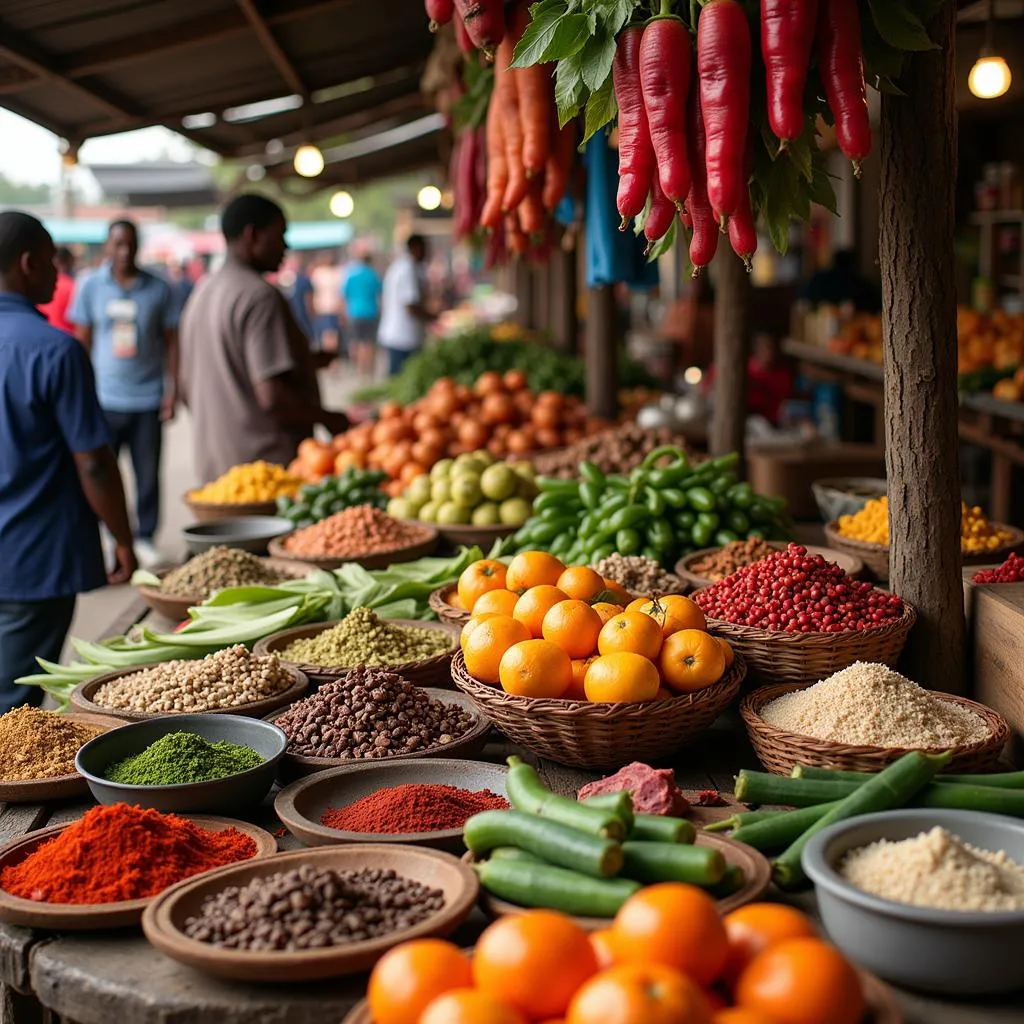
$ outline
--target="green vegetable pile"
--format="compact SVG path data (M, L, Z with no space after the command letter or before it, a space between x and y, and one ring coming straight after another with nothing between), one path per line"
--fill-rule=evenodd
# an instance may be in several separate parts
M368 504L379 509L385 509L389 498L378 486L389 477L382 471L350 467L339 476L326 476L317 484L305 484L299 490L297 498L283 496L277 499L277 513L290 520L299 529L309 526L347 508Z
M533 515L512 539L517 550L544 548L567 563L596 563L612 554L641 555L670 568L684 554L713 545L720 546L742 538L786 539L788 535L783 518L784 501L756 495L749 484L738 482L734 471L739 459L735 453L692 466L682 448L668 446L654 449L629 476L605 475L594 463L581 462L579 482L541 478L538 482L541 492L533 505Z
M742 888L745 880L741 868L728 864L719 849L694 845L695 828L685 819L633 813L631 794L625 791L595 796L582 802L548 792L534 769L516 757L510 757L505 789L512 810L480 812L466 822L463 839L476 858L481 885L491 894L522 906L547 908L581 916L613 917L625 901L645 884L672 881L698 885L720 899Z
M189 784L223 778L252 769L264 763L264 758L255 750L247 746L223 741L211 742L193 733L179 732L165 735L137 754L115 763L106 770L105 777L112 782L128 785L160 786Z
M338 620L357 607L371 608L383 618L434 619L427 600L434 589L457 581L462 571L485 554L477 547L471 547L452 558L423 558L380 570L367 570L355 563L347 563L333 573L315 569L304 578L276 585L226 588L202 604L189 610L190 620L175 632L162 634L143 627L98 643L72 638L71 642L80 660L65 666L37 658L43 673L20 678L22 685L39 685L65 708L75 685L113 670L178 659L198 659L235 644L251 645L259 639L289 627L313 622Z

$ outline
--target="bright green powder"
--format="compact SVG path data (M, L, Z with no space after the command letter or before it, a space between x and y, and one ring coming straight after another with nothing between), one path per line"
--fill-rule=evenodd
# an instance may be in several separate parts
M264 758L252 748L223 741L211 743L199 735L183 732L167 734L138 754L113 764L107 769L106 777L109 781L131 785L177 785L219 779L257 767L264 762Z

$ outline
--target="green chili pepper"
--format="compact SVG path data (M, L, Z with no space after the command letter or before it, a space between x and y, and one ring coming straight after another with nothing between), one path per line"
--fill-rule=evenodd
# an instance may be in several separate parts
M534 517L542 522L548 522L557 520L561 520L572 517L576 517L582 513L582 507L576 504L568 505L563 504L555 507L548 507L538 514L534 511Z
M599 562L609 557L615 552L615 544L607 543L591 553L591 558L594 563Z
M700 512L697 517L697 524L708 527L712 533L718 530L721 524L720 516L714 512Z
M698 549L708 547L714 531L712 527L698 521L692 530L691 537L693 545Z
M664 520L656 520L648 525L647 530L648 540L651 546L663 551L669 548L673 544L674 536L671 526Z
M745 534L750 527L750 522L748 516L739 509L735 508L726 515L726 522L728 529L738 534Z
M685 492L678 488L671 487L659 489L664 503L668 508L681 509L686 506L686 497Z
M606 492L599 505L595 511L598 516L604 519L630 504L628 494L624 492L620 492L614 493L609 496Z
M754 493L750 483L742 482L736 484L729 489L727 493L727 497L730 503L734 508L747 509L751 506L754 498Z
M708 488L702 487L691 487L686 492L687 500L690 507L699 513L707 513L712 511L716 506L716 499L714 494Z
M653 516L658 516L662 515L665 509L665 502L660 492L650 487L645 488L644 496L647 507Z
M738 540L739 538L737 534L730 530L724 529L718 531L715 535L715 543L721 547Z
M713 482L708 487L716 497L723 497L736 483L736 475L730 471L717 476Z
M600 521L598 517L598 513L594 511L590 511L585 514L580 522L579 528L576 536L583 537L590 535L594 530Z
M759 528L754 528L749 530L748 530L746 535L747 539L765 539L765 531Z
M677 514L674 518L677 527L682 530L691 530L695 524L697 519L696 514L692 511L687 509Z
M676 468L681 465L688 466L688 458L684 450L676 446L669 445L657 447L648 454L641 465L645 469L654 468L656 462L666 456L673 456L674 460L666 469Z
M533 501L533 510L534 514L538 514L548 509L557 509L565 507L570 503L575 503L577 499L576 493L570 496L568 492L543 492Z
M561 558L570 548L573 542L572 536L568 532L564 532L555 538L549 549L550 553L556 557Z
M588 481L581 484L579 488L579 494L584 506L589 509L595 509L600 501L601 495L601 488L596 484Z
M558 535L571 529L576 521L575 517L569 517L558 520L539 522L532 532L528 542L544 546L554 540Z
M602 488L606 484L606 479L605 475L598 466L589 461L582 461L579 466L579 471L580 475L584 481L592 483Z
M654 562L660 562L661 558L661 554L659 551L648 545L643 548L641 552L642 556Z
M578 489L579 483L574 480L563 480L558 478L546 477L539 477L536 482L540 491L546 493L551 493L574 494Z
M636 526L650 516L650 511L645 505L629 505L613 514L610 519L606 521L605 528L609 532L613 533L620 529Z
M635 528L625 528L616 532L615 539L615 546L617 551L623 555L631 555L635 554L640 550L641 544L640 534Z

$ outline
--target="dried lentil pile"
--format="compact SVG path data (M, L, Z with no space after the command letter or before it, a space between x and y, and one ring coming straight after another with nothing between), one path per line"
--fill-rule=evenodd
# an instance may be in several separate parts
M854 745L917 748L947 748L985 740L989 734L988 726L977 714L955 703L942 700L900 674L881 664L857 662L809 688L780 696L766 705L760 712L765 721L777 728L823 740Z
M227 949L288 952L333 947L386 935L415 925L444 908L444 893L399 875L392 870L366 869L355 871L320 869L307 865L255 879L246 885L229 887L206 900L196 916L186 920L183 931L193 939Z
M396 674L382 668L353 668L342 678L322 686L311 696L295 704L274 721L289 737L289 751L304 756L346 759L376 759L450 743L467 732L472 723L472 716L457 705L437 701Z
M594 568L601 576L615 581L633 593L641 595L662 594L683 594L687 585L681 578L664 570L658 562L639 555L624 556L616 553L595 563Z
M753 538L730 543L715 551L703 556L698 560L690 563L687 567L694 574L713 581L718 581L730 575L739 568L753 563L774 553L779 550L764 540Z
M370 609L364 607L355 609L335 626L312 637L296 640L279 653L283 660L320 666L352 666L361 665L382 666L427 660L452 649L455 645L455 636L444 630L399 626L381 619Z
M237 645L206 656L200 660L173 660L109 681L98 688L92 698L93 702L104 707L143 713L194 713L240 706L276 696L289 688L294 682L292 675L276 656L256 657L243 646Z
M246 551L219 546L215 546L168 573L161 581L161 592L173 596L207 598L215 591L229 587L259 585L274 585L288 577L269 568L262 559Z
M941 827L935 827L914 837L899 841L881 840L848 852L839 866L839 875L858 889L892 901L917 906L959 911L1004 912L1024 909L1024 869L1008 857L1004 851L994 852L971 846Z
M298 556L317 558L354 558L364 555L392 552L427 540L431 534L430 529L398 520L369 505L364 505L346 509L288 536L283 543L287 551Z
M10 782L52 778L75 774L75 757L80 747L100 733L100 729L69 720L58 713L43 711L27 705L12 710L0 717L0 780Z

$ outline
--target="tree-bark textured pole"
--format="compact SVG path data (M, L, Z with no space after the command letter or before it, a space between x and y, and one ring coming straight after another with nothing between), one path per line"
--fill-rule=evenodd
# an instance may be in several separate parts
M552 280L551 287L551 328L555 347L561 351L575 355L577 351L579 328L577 305L577 251L557 249L552 256L551 263Z
M709 445L712 454L717 456L736 451L743 455L745 434L748 342L749 278L742 261L724 240L719 245L712 267L715 288L714 305L714 361L715 373L713 418Z
M909 56L900 84L905 96L882 96L880 259L882 277L886 456L888 483L891 589L915 605L919 616L901 661L905 673L925 687L956 692L964 690L965 632L961 573L957 398L957 335L954 251L954 193L957 153L954 77L955 4L945 3L928 31L940 49Z
M593 415L613 420L618 413L617 398L617 320L613 285L602 285L589 288L586 314L585 337L586 403Z

